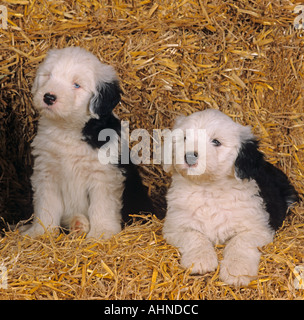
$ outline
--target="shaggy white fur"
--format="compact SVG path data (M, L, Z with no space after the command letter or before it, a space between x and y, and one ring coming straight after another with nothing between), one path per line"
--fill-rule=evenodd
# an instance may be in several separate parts
M100 118L95 109L95 104L100 94L99 89L104 85L118 82L116 73L112 67L101 63L94 55L79 47L70 47L68 48L51 50L39 68L32 89L34 105L39 110L41 117L39 121L38 132L32 144L35 161L32 182L34 194L34 210L35 216L33 225L23 233L33 236L37 236L45 232L45 228L52 228L62 225L72 230L86 232L88 237L101 237L108 238L121 230L121 214L123 186L124 177L122 171L115 165L102 165L98 160L98 149L93 148L83 140L82 130L90 118Z
M219 111L211 109L197 112L187 117L181 116L176 121L174 129L205 129L206 137L205 145L206 154L197 154L197 147L193 149L191 161L187 160L182 164L174 164L170 167L173 171L172 183L167 195L168 208L163 231L165 239L171 244L179 248L181 255L181 265L186 268L192 267L192 273L202 274L217 269L218 261L214 248L214 244L228 242L224 250L223 259L220 264L220 277L225 283L236 285L246 285L257 276L260 257L261 253L258 248L267 244L273 240L274 231L269 225L269 214L266 210L263 200L259 194L259 187L254 179L240 179L235 173L235 162L243 141L254 139L249 127L245 127L232 121L229 117ZM205 168L202 174L201 167ZM186 153L192 152L186 149Z

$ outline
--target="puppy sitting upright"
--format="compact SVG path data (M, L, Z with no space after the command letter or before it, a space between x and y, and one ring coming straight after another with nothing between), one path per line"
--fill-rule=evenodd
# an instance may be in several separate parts
M88 237L101 237L108 238L121 230L121 223L129 221L129 215L143 211L151 212L152 208L151 202L142 183L136 168L132 165L101 164L98 159L98 149L107 141L99 141L98 136L102 129L112 129L120 137L120 122L112 113L113 108L119 103L121 91L116 73L111 66L102 64L94 55L79 47L70 47L63 49L54 49L49 52L45 60L39 67L32 89L34 106L40 111L41 116L39 122L37 135L32 143L35 160L32 178L32 185L34 193L34 212L35 216L33 225L23 233L34 237L43 233L45 228L64 226L72 230L88 233Z
M176 164L174 158L172 182L167 194L168 209L163 231L165 239L171 244L179 248L181 255L181 265L186 268L192 267L192 273L202 274L215 270L219 264L213 245L217 243L223 243L227 241L220 267L220 279L228 284L237 285L247 285L257 275L261 252L257 249L271 242L275 232L282 224L288 209L297 199L297 193L283 172L264 160L262 153L258 151L258 143L250 128L236 123L230 118L219 111L210 109L201 112L197 112L187 117L181 116L176 121L174 129L180 129L185 132L192 128L194 132L194 141L192 149L187 146L187 135L181 146L186 145L183 163ZM200 142L197 135L199 131L205 136ZM198 143L204 144L203 148L199 148ZM200 155L199 149L204 150Z

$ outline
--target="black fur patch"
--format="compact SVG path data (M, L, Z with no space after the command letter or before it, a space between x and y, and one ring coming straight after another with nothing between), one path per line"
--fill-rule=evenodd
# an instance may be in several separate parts
M85 125L82 131L84 141L85 141L94 149L102 147L105 143L109 141L110 137L105 141L99 141L98 138L100 132L104 129L113 129L120 137L121 133L121 122L113 115L112 110L120 100L121 91L118 82L107 83L100 87L99 93L98 97L93 97L93 112L99 115L99 119L91 118ZM152 202L147 193L147 188L142 183L142 181L136 166L130 162L127 164L122 164L120 160L118 166L125 177L123 196L123 207L121 211L123 223L129 223L133 221L129 214L150 213L154 213Z
M258 184L260 191L260 195L264 201L266 209L270 216L269 221L270 226L276 231L282 224L285 218L288 209L291 205L299 200L297 192L291 184L286 175L280 170L265 160L263 154L258 149L258 140L248 140L242 144L237 158L235 164L236 175L241 179L254 179Z
M110 138L105 141L98 141L98 136L100 132L104 129L113 129L120 137L120 121L113 115L112 111L116 105L121 101L121 95L122 91L117 80L110 83L103 83L98 86L98 94L92 97L90 106L91 110L94 114L98 115L98 119L92 118L86 123L82 131L83 136L85 141L94 148L99 148L103 146Z
M110 83L101 83L98 87L98 94L92 97L91 104L91 110L101 118L109 115L117 104L120 102L121 98L122 91L120 87L119 82L116 80Z
M100 132L104 129L113 129L120 137L121 126L120 122L111 112L109 115L102 117L99 119L91 118L85 125L82 131L83 136L83 140L87 142L93 149L102 147L105 143L109 141L110 137L107 140L103 141L99 141L98 138Z

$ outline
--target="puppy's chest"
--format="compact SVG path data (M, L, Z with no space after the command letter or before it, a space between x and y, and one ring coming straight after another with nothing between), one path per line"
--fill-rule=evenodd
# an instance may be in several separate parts
M34 163L41 164L42 168L46 167L46 170L54 173L57 177L57 182L72 184L76 181L86 181L90 176L104 171L104 166L101 165L98 160L98 155L97 151L93 149L79 137L76 138L57 134L48 136L42 135L36 137L33 144L34 148L33 153L37 158Z
M231 194L227 198L227 193L224 191L218 191L198 190L190 192L189 197L189 204L192 217L198 219L206 221L217 221L221 224L227 219L227 215L233 215L237 205L236 195L234 195L234 192L230 190Z
M184 215L193 228L207 235L209 239L215 243L223 243L245 227L243 222L248 212L248 203L250 203L255 195L244 191L241 187L235 187L233 188L226 186L215 188L209 187L204 188L200 187L195 187L185 188L180 198L185 198L182 203Z
M48 150L55 152L54 157L54 162L57 167L61 172L61 176L73 176L81 174L89 174L89 172L93 171L101 167L98 161L97 151L96 153L93 149L91 150L84 142L80 141L76 143L65 143L55 151L53 147Z

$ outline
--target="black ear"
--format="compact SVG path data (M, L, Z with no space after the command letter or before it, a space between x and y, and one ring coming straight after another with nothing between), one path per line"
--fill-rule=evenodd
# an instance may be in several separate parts
M254 139L250 139L243 142L239 150L237 158L235 162L235 174L237 178L244 179L255 179L259 171L265 162L263 155L258 149L258 141Z
M262 153L258 149L258 140L247 140L242 144L237 158L235 162L235 176L241 179L254 179L259 187L259 194L262 198L269 216L269 225L276 231L282 224L285 218L288 208L295 202L299 200L297 191L293 187L285 174L280 170L265 160Z
M103 82L98 85L97 92L92 98L90 104L89 108L91 113L99 118L101 118L110 115L115 106L120 102L122 90L121 89L118 81L114 80L113 82Z

